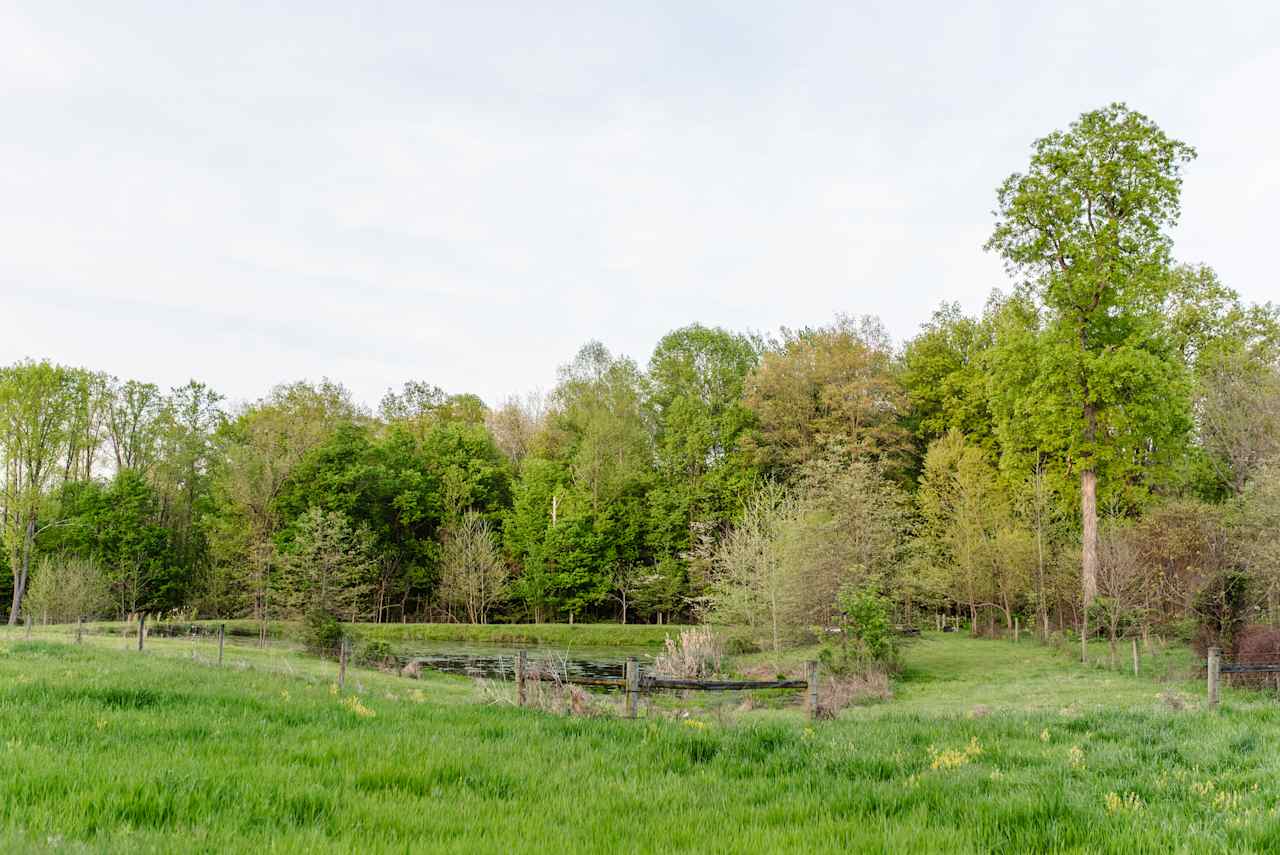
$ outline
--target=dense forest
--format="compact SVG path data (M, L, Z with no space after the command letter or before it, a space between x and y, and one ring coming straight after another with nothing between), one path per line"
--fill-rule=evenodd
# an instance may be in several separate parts
M725 621L767 628L775 639L834 620L868 595L888 603L901 622L938 610L966 618L975 631L996 632L1018 618L1045 634L1090 623L1109 636L1192 620L1224 635L1243 620L1280 614L1280 310L1247 304L1207 266L1176 260L1171 235L1179 214L1182 173L1195 153L1140 114L1113 104L1035 142L1027 164L996 189L996 213L987 249L1005 259L1011 280L975 316L944 302L906 342L893 342L874 316L843 315L813 327L747 334L693 323L664 335L644 365L590 341L562 366L553 390L492 404L418 380L389 391L373 412L333 381L282 384L248 406L228 408L217 391L195 380L174 390L81 367L26 360L0 369L0 520L5 558L0 583L11 622L139 612L297 619L315 612L364 621Z

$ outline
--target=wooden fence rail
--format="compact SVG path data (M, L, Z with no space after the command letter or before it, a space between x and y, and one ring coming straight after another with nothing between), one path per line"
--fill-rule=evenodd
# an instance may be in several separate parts
M1254 663L1244 662L1223 662L1221 648L1209 647L1206 665L1208 705L1215 708L1219 703L1221 678L1221 674L1280 674L1280 662L1275 661Z

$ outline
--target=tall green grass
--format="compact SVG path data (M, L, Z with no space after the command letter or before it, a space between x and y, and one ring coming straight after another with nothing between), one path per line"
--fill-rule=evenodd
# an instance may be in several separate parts
M723 724L707 719L576 719L481 703L468 680L439 676L413 682L353 669L345 697L335 693L327 663L287 676L245 665L219 669L182 656L182 642L156 642L146 654L102 646L19 640L9 634L0 644L0 846L3 851L190 851L533 852L556 851L1232 852L1280 850L1278 798L1280 707L1263 697L1228 692L1221 712L1200 711L1194 683L1154 681L1076 665L1051 649L963 639L927 639L907 651L908 676L896 700L812 726L794 713L743 713ZM1172 690L1190 707L1175 711L1156 696ZM1028 673L1029 695L1017 691L1021 673Z

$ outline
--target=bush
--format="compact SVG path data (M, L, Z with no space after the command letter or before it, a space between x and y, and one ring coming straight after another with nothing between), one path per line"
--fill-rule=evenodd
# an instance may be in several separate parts
M762 650L759 644L750 639L743 636L731 636L725 640L724 647L724 652L729 655L742 655L758 653Z
M312 653L331 656L336 654L344 633L342 626L334 616L326 611L317 609L307 613L303 628L303 641L307 649Z
M846 637L854 643L851 653L856 659L864 663L886 664L895 661L897 652L894 629L891 619L891 608L888 600L871 587L858 588L845 588L839 595L838 602L842 617Z
M1199 633L1195 644L1201 654L1210 646L1217 646L1228 652L1234 652L1238 635L1245 626L1247 612L1250 606L1250 577L1246 573L1236 570L1225 570L1212 576L1196 595L1193 606L1199 622Z
M380 640L371 640L363 643L356 657L357 662L363 665L380 668L388 666L393 660L392 648L389 642Z

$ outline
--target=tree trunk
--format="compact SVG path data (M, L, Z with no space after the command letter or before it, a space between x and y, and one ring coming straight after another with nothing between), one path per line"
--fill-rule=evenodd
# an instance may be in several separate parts
M1091 468L1082 471L1081 476L1082 545L1082 577L1083 605L1086 612L1096 597L1097 588L1098 558L1097 480L1096 471Z
M14 585L11 609L8 624L16 625L28 580L35 532L35 520L33 516L27 523L23 539L21 559L18 566L15 570L13 583Z

